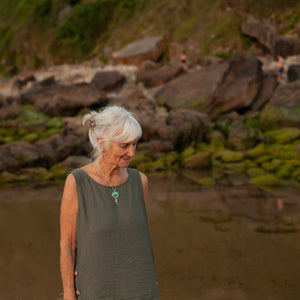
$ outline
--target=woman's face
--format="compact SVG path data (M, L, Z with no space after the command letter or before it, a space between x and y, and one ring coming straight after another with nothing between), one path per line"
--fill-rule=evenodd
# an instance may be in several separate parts
M106 162L108 162L112 164L121 168L127 168L130 162L130 159L134 157L136 149L137 141L135 141L128 143L121 143L113 141L112 141L110 145L104 155L105 157Z

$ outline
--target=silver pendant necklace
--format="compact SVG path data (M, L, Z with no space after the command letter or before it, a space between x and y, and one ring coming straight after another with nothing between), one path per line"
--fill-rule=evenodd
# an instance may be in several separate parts
M111 182L105 174L100 167L98 162L97 161L97 166L101 171L102 173L105 177L109 185L112 189L113 191L111 195L114 199L116 206L118 203L118 201L119 193L116 188L117 186L116 184L113 188L113 186Z

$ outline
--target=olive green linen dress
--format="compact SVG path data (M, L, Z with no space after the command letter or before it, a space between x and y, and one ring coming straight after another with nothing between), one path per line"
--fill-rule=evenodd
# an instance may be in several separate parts
M77 243L75 265L75 288L77 299L84 300L159 300L158 291L152 249L148 227L146 211L143 194L143 188L139 172L133 168L128 168L128 180L116 187L119 194L117 205L112 196L112 187L102 185L94 180L84 171L78 168L71 172L75 176L78 198L78 208L76 230L76 239Z

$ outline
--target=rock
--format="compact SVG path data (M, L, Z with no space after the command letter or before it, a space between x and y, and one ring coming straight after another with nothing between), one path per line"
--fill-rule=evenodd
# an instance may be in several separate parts
M197 153L191 156L190 156L183 160L183 165L185 168L192 169L201 169L210 167L211 163L211 153L207 152L203 152L201 151Z
M256 39L264 48L268 50L269 53L280 55L284 57L300 54L300 43L292 38L280 36L275 28L272 26L259 21L252 16L248 16L242 23L242 32L247 35Z
M181 152L181 157L183 160L193 155L194 153L195 155L195 151L196 151L194 147L190 146L186 148Z
M18 78L14 81L13 86L17 87L20 90L24 87L29 83L36 82L36 79L34 75L32 74L29 75L23 78Z
M213 158L217 160L220 160L224 162L239 162L243 160L245 156L242 152L233 151L229 150L222 150L220 151L219 151L213 155Z
M0 172L5 170L10 171L14 171L22 167L29 166L34 166L39 160L39 156L37 150L33 145L28 142L24 141L2 145L0 147Z
M234 110L244 110L250 106L254 101L258 94L260 87L263 75L261 67L261 63L256 57L235 57L235 58L228 60L229 68L222 81L217 87L208 100L209 116L216 117L221 114Z
M81 115L73 117L68 117L64 118L62 125L62 129L61 131L63 136L74 135L78 137L82 140L87 140L88 138L88 128L83 126L82 122L83 118L83 116L79 116Z
M128 64L139 65L143 61L147 59L152 59L150 60L157 61L161 57L165 49L165 40L163 36L147 36L143 38L135 41L129 44L119 51L112 53L112 57L119 62L124 64Z
M247 152L247 156L251 158L257 158L263 156L267 154L267 150L265 145L262 143L259 144L255 147L251 149Z
M143 73L155 70L159 68L160 66L161 68L160 64L157 63L151 60L146 60L142 61L139 67L139 73Z
M299 128L287 127L288 128L283 128L275 130L266 131L264 134L270 141L272 143L277 143L284 144L289 143L295 140L300 137L300 130Z
M241 28L243 34L244 34L256 39L259 43L271 52L274 48L277 40L279 36L276 29L273 26L266 24L263 23L252 16L248 15L245 19L244 17Z
M41 87L47 87L53 85L57 84L56 83L55 77L54 76L50 76L48 77L47 77L37 83L38 86Z
M76 156L72 155L72 156L67 157L61 164L63 168L68 169L73 169L78 168L90 163L90 159L88 157L84 156Z
M173 151L159 158L151 164L151 170L152 172L168 170L177 169L179 168L179 160L180 162L179 155L175 152Z
M266 162L261 165L263 169L269 172L273 172L277 170L281 167L282 163L282 161L278 159L277 160L276 158L268 162Z
M300 170L299 169L295 171L294 171L291 177L296 180L300 182Z
M150 147L152 152L157 153L166 153L170 152L174 150L174 146L168 141L155 140L151 140L150 143Z
M7 96L3 96L5 95L0 94L0 108L3 108L17 103L17 99L13 97ZM1 117L0 119L1 121Z
M278 85L278 81L276 72L274 71L269 71L265 73L264 73L262 78L262 82L256 98L254 100L251 106L251 109L255 111L261 110L262 107L269 101L272 96Z
M257 186L262 187L277 187L281 185L281 183L279 179L273 175L271 174L263 174L252 178L251 181L251 183Z
M0 120L14 119L20 116L22 112L22 110L18 104L16 103L11 104L13 105L6 106L1 108L0 113Z
M286 57L300 54L300 43L296 40L292 38L288 37L283 37L279 36L276 41L273 52L274 53L278 54L283 57Z
M221 132L217 130L214 130L208 134L208 139L211 145L216 146L224 146L226 141L225 137L222 132Z
M30 104L34 105L36 109L41 111L51 116L68 116L77 114L82 108L87 107L100 107L108 103L104 93L97 88L93 85L87 84L74 84L76 85L62 86L56 85L38 89L33 89L21 95L21 104Z
M132 106L128 108L134 113L135 113L141 122L143 130L142 142L147 142L153 140L169 141L174 147L181 147L192 142L202 141L209 129L210 121L207 115L198 112L182 109L168 111L165 107L157 107L147 104Z
M263 109L260 115L259 120L261 126L264 130L275 129L286 127L295 127L300 128L300 112L299 108L300 102L300 81L296 81L294 82L285 84L279 87L271 99L266 105Z
M49 172L46 168L40 167L36 167L34 168L24 168L20 170L20 174L26 177L28 182L29 181L40 182L46 182L53 179L53 174Z
M216 64L212 65L205 69L202 69L198 71L190 72L175 79L169 82L155 92L154 96L160 104L162 103L172 108L186 108L205 111L207 98L217 89L217 87L221 82L224 75L228 69L228 64L224 62L225 63Z
M288 82L292 82L300 79L300 65L291 65L288 69L287 74L288 78Z
M121 87L126 80L126 79L123 75L116 71L107 71L103 72L97 72L93 78L91 82L96 87L101 90L106 91L116 90L116 89Z
M230 148L234 150L246 150L251 148L255 146L259 141L263 140L263 136L261 132L257 128L253 128L249 126L243 122L239 120L235 120L231 125L229 129L228 140L227 138L227 143Z
M137 81L142 83L147 87L151 87L164 84L165 83L175 78L184 73L185 73L185 70L181 67L175 67L163 66L163 67L153 70L145 72L140 72L137 77Z

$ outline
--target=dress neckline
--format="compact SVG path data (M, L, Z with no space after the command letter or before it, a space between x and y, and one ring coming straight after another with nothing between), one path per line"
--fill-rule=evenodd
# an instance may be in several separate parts
M87 177L88 178L93 182L102 187L110 189L115 186L112 186L104 185L100 183L94 179L85 171L81 168L78 169L81 170ZM129 180L130 175L131 171L130 173L130 168L127 168L127 171L128 175L126 180L122 183L118 185L116 185L116 188L118 188L126 184Z

